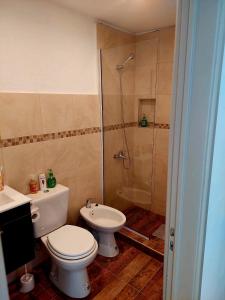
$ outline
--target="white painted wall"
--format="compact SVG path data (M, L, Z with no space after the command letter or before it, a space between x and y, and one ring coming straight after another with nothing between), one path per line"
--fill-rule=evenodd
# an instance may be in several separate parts
M212 171L210 192L207 223L205 249L203 265L202 287L201 292L201 300L216 300L225 299L225 224L225 148L225 135L224 133L225 123L225 55L224 53L223 71L222 76L220 96L218 111L216 132L214 153Z
M41 92L94 94L98 94L98 85L96 31L96 25L94 19L79 14L71 10L67 9L45 0L0 0L0 91L21 92Z

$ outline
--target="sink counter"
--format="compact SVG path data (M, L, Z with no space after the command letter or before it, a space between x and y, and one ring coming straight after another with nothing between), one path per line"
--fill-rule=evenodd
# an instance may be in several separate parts
M6 185L4 186L4 190L0 191L0 213L1 213L19 206L27 203L31 201L31 199L30 198L15 190Z

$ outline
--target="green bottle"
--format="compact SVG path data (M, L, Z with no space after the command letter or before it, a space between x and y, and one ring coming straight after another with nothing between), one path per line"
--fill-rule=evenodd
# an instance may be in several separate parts
M143 127L147 127L148 125L148 121L144 113L143 117L140 122L140 126Z
M50 188L54 188L56 185L56 178L54 177L52 169L49 169L48 172L47 183L47 187Z

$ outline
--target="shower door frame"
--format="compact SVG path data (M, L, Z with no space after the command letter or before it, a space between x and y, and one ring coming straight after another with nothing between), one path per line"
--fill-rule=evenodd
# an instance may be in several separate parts
M104 103L103 82L102 61L103 49L99 48L98 51L98 68L99 80L99 84L98 91L99 89L100 112L100 116L101 136L101 164L102 162L101 169L101 195L103 205L105 203L104 198L105 193L104 186L104 159L105 155L104 148L104 119L103 115ZM125 224L124 227L129 231L134 233L140 237L144 239L148 240L150 239L147 235L143 234L137 230L130 227ZM159 252L161 256L162 255L164 255L153 248L152 247L152 251L156 253L156 256ZM154 113L154 119L155 117L155 111ZM154 125L153 127L153 133L154 131ZM153 169L153 165L152 163L152 167ZM164 243L165 245L165 241L164 239ZM154 137L154 132L153 135ZM153 161L153 156L152 159ZM152 195L152 190L151 193Z

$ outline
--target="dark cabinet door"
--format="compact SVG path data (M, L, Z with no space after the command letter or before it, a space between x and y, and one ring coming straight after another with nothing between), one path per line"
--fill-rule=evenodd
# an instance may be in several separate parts
M4 222L1 223L2 239L3 252L4 256L6 271L8 273L12 271L25 264L34 258L34 242L33 229L30 211L30 206L28 203L29 207L25 207L21 209L13 209L15 210L4 217Z

